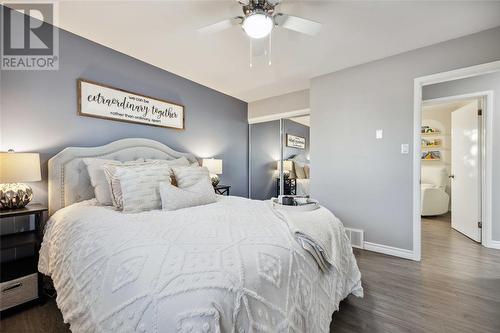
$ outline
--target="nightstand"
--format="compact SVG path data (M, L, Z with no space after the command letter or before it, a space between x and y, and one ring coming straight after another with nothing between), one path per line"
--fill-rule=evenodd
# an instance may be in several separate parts
M0 221L1 239L0 243L1 255L0 291L2 299L0 303L0 311L13 309L19 305L34 302L41 299L42 292L42 276L38 271L38 265L39 253L42 237L42 226L44 212L48 211L46 206L36 204L32 204L19 209L7 210L0 210Z
M296 179L294 178L284 178L284 188L283 195L296 195ZM278 178L276 179L277 183L277 198L280 194L280 178Z
M229 196L230 194L230 187L232 186L226 185L217 185L215 186L214 187L215 193L217 194Z

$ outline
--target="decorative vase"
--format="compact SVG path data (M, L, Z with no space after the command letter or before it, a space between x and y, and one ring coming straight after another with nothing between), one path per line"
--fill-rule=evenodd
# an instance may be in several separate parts
M33 196L33 192L30 186L22 183L7 183L5 184L0 184L0 209L4 210L9 209L16 209L21 208L25 206L32 200Z
M211 180L213 187L217 186L219 183L219 177L215 174L213 175L211 175Z

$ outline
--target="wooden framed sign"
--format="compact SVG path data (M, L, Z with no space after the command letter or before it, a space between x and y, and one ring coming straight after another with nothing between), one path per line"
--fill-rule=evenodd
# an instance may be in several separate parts
M286 137L286 145L289 147L303 149L305 149L306 141L307 140L303 137L298 136L289 134L287 134Z
M77 79L78 114L82 116L86 116L127 122L145 124L155 126L179 129L184 129L184 106L169 101L134 93L124 90L115 88L94 82L81 79Z

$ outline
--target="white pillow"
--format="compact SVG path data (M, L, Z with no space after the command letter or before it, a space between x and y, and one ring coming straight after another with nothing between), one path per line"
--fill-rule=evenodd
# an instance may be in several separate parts
M211 184L211 181L207 178L201 178L198 182L188 187L182 188L177 187L168 182L162 182L159 187L160 189L161 202L163 210L170 211L185 208L209 204L217 201L217 197Z
M159 182L170 182L170 174L171 170L169 166L160 164L161 165L147 165L135 168L121 167L117 167L115 175L120 181L122 195L123 209L124 212L137 212L161 208L161 201L159 191Z
M297 179L303 179L307 178L304 169L304 165L296 162L292 162L294 163L294 171Z
M103 170L102 167L104 164L121 165L131 165L144 162L143 158L132 161L122 162L114 160L95 158L84 158L83 161L86 164L91 183L93 187L96 200L102 205L112 205L112 201L110 189Z
M305 164L303 168L306 178L309 179L310 177L310 168L309 164Z
M190 166L188 167L172 167L173 172L177 186L183 188L189 187L197 183L201 179L205 178L210 181L209 171L206 167L194 166Z
M119 165L106 163L102 167L106 177L110 191L113 206L114 206L119 210L123 210L123 198L120 179L116 176L116 172L118 167L135 168L141 168L141 170L145 167L157 165L161 164L170 167L170 164L163 163L156 160L148 160L152 162L148 162L129 164L125 164ZM172 177L173 175L170 169L170 176Z

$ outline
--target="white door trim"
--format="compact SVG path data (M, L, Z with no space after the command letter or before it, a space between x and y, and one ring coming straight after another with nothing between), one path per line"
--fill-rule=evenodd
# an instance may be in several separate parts
M413 146L414 150L413 161L413 260L417 261L421 261L421 218L420 214L421 210L420 193L421 161L421 143L420 139L422 108L422 90L423 86L444 82L462 79L482 75L500 71L500 61L493 62L465 68L450 71L416 78L414 81L414 117ZM483 164L484 171L484 175L483 179L489 180L483 186L483 245L490 247L495 247L496 243L492 241L491 226L491 197L492 149L493 109L493 92L487 92L486 96L491 93L491 97L487 97L486 115L486 128L488 134L484 140L486 152L486 163Z
M290 111L272 114L264 116L249 118L248 117L248 122L249 124L253 124L265 122L282 119L285 118L289 118L308 115L310 114L310 109L308 108L306 109L305 109Z

